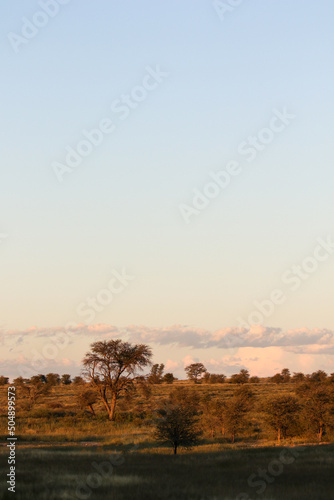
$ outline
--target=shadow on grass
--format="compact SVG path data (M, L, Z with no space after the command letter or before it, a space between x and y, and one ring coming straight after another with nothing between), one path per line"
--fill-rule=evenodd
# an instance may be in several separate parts
M71 446L50 446L41 448L32 446L17 450L17 491L14 497L18 500L101 499L129 500L183 499L202 500L235 500L240 493L245 493L244 499L279 500L328 500L333 497L334 481L333 472L334 458L334 445L314 446L300 446L292 448L297 454L295 460L285 465L280 473L275 475L270 473L271 464L276 463L282 451L288 452L290 448L274 447L244 449L227 449L216 451L204 451L206 444L193 450L174 456L165 445L160 453L154 450L155 443L149 443L152 451L147 448L147 443L141 443L136 451L131 451L128 444L117 448L113 445L104 446L99 449L79 445ZM0 449L0 455L2 499L13 498L6 493L7 454L5 449ZM259 470L266 470L272 482L263 480L265 488L260 495L258 481L256 486L248 484L250 476L259 474ZM113 466L108 465L112 457L123 459L112 462ZM95 475L100 471L100 479Z

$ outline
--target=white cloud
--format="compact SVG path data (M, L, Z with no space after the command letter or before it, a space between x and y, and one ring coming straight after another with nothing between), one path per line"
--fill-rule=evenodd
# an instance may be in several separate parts
M165 363L165 372L171 372L176 369L179 368L180 365L179 362L168 359Z

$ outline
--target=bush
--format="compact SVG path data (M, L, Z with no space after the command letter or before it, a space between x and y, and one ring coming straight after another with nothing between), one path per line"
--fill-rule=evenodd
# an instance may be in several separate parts
M174 380L177 380L172 373L167 373L163 376L162 381L168 384L173 384Z
M54 402L50 402L48 405L49 408L52 409L59 409L59 408L63 409L65 407L60 403Z
M224 383L226 379L226 376L223 374L211 374L207 372L207 373L204 374L203 380L205 383L214 384L220 383Z
M244 384L248 382L250 377L248 370L242 368L238 374L233 374L230 378L230 383L240 384Z
M196 444L197 444L200 433L196 429L197 420L191 410L186 406L182 406L166 405L165 407L158 410L160 417L156 424L155 439L169 444L173 448L174 454L177 454L177 450L179 446L190 448Z
M277 431L277 440L279 441L283 438L294 435L298 427L300 406L296 398L291 395L284 395L282 396L274 396L270 398L265 402L264 409L266 416L266 420L270 427Z
M62 383L60 384L66 385L70 385L72 383L71 376L68 374L63 374L60 381Z
M73 384L77 385L84 384L86 383L84 379L80 376L75 376L73 380Z

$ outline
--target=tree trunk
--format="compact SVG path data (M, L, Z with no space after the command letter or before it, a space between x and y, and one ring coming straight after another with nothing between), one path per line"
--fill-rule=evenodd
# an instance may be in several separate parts
M321 424L319 428L318 438L319 444L322 440L323 431L323 427Z
M177 445L178 444L174 443L174 455L178 454L177 453Z
M110 415L111 409L109 404L107 398L102 396L102 400L108 413L109 418L110 420Z
M95 412L93 406L92 405L88 405L89 408L92 415L95 416Z
M113 421L114 420L114 416L116 405L116 395L117 394L113 393L110 407L109 416L109 420Z
M279 427L277 437L279 443L281 440L281 430Z

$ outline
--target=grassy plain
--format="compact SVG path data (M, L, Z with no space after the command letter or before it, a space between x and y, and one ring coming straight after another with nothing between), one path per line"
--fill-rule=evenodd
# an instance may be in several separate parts
M29 412L24 410L24 400L18 395L16 469L17 483L15 498L31 500L85 499L146 500L154 499L253 500L327 500L333 498L334 484L334 445L329 443L331 436L325 436L325 445L315 445L316 439L308 436L293 438L281 443L285 448L278 447L274 436L263 422L263 416L258 406L252 412L249 423L232 446L229 436L222 435L218 428L213 435L205 431L200 444L189 451L180 449L180 455L174 456L171 449L154 441L152 424L155 409L163 397L167 397L173 386L163 384L153 387L151 396L139 393L132 402L120 401L117 421L112 423L108 421L101 405L96 405L96 418L79 408L75 396L78 389L73 386L58 386ZM0 450L0 468L1 472L0 499L13 498L13 493L7 492L6 479L8 450L5 445L6 436L6 408L7 388L3 386L0 390L1 415L0 422L1 445ZM186 382L180 381L175 385L192 387L203 395L210 394L214 398L229 398L235 388L232 384L202 385L193 386ZM275 393L293 393L294 386L290 384L251 384L259 400ZM287 454L287 460L280 460L283 448Z

